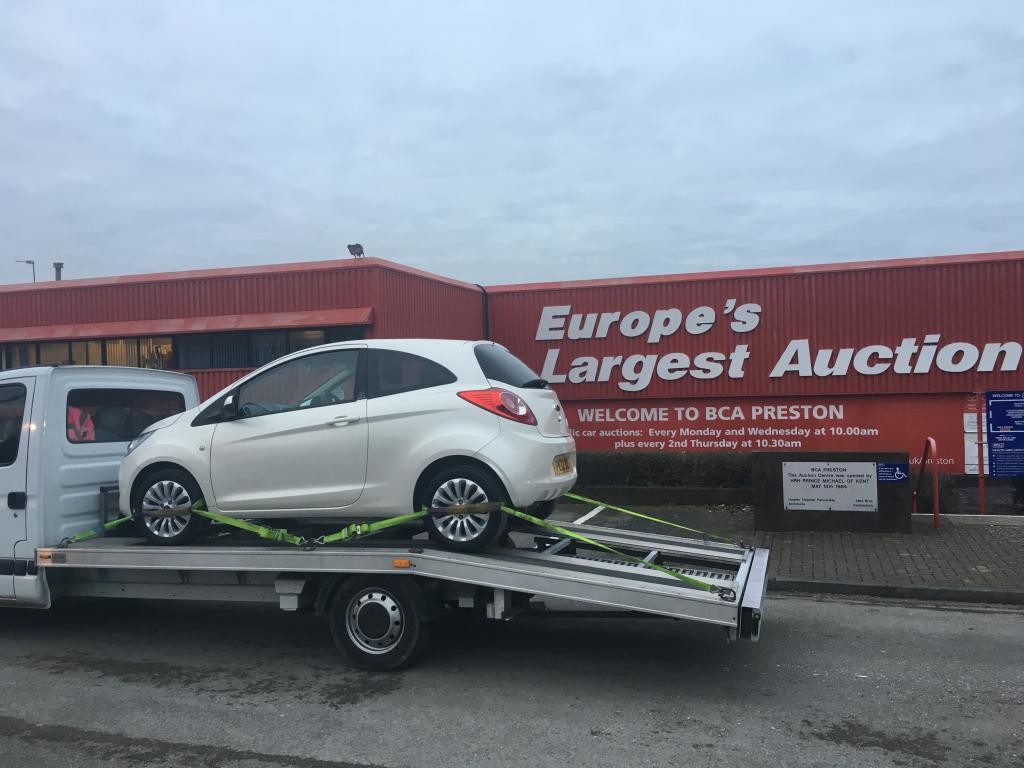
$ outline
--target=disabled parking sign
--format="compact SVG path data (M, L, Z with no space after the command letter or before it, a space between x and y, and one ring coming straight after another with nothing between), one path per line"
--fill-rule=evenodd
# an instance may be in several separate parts
M1024 477L1024 391L1004 391L1000 392L988 392L986 396L987 442L989 474L994 477Z
M909 479L909 464L905 463L890 463L880 462L877 466L877 478L879 482L902 482Z

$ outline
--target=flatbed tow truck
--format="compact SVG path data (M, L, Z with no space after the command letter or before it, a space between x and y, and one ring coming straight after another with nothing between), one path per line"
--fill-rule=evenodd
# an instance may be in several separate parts
M232 533L212 542L186 547L152 546L140 539L110 538L36 550L36 563L55 596L203 600L278 604L285 611L311 610L327 614L337 645L355 664L373 669L391 669L411 664L425 645L430 620L447 610L472 609L489 619L506 620L528 610L533 616L547 612L533 597L557 598L584 605L579 615L592 615L596 606L603 616L654 615L722 626L727 640L759 639L769 550L563 522L563 529L715 586L717 591L702 591L668 575L582 544L576 539L516 532L503 545L475 554L448 551L422 539L373 541L310 549L250 543ZM387 610L368 606L349 617L352 581ZM410 645L386 641L389 630L417 638Z
M748 546L575 523L560 523L552 529L522 526L479 554L443 550L425 537L398 539L379 534L338 545L266 543L228 527L193 546L153 546L140 539L112 536L68 543L68 533L103 519L103 509L112 507L111 489L85 484L63 468L36 474L31 466L20 469L30 491L8 492L7 540L0 543L14 558L0 554L0 605L46 607L64 597L167 599L279 604L286 611L310 610L326 615L337 646L356 666L375 670L397 669L411 664L427 644L432 619L460 608L497 621L543 610L536 597L570 600L590 616L653 615L720 626L727 640L759 639L769 552ZM65 386L54 373L45 384L35 383L36 397L59 395L85 373L67 370ZM141 386L124 371L95 374L111 387ZM42 463L39 435L33 435L34 444L18 461ZM145 376L145 385L168 387L175 373ZM87 465L94 468L103 464L94 454ZM34 386L23 374L17 386Z

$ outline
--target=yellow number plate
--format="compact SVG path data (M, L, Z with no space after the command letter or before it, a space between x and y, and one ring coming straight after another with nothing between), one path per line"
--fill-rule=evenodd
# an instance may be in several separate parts
M556 475L560 475L570 473L572 470L571 462L567 456L558 456L553 461L553 470Z

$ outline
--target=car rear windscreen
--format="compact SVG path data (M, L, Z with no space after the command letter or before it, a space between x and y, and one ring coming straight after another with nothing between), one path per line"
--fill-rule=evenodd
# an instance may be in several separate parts
M496 345L485 344L474 347L476 357L486 378L508 384L514 387L543 386L543 382L532 369L504 348Z
M124 389L89 388L70 390L67 400L67 438L70 443L94 443L131 441L151 424L186 410L182 393L169 391Z

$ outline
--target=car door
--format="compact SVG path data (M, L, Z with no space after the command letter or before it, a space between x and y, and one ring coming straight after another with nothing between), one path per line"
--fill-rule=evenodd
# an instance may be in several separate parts
M364 350L357 346L308 354L288 360L243 383L233 392L235 416L216 425L211 444L210 472L216 507L229 514L259 516L285 516L298 513L328 516L354 504L363 492L367 461L367 436Z
M30 422L34 381L30 378L20 379L7 379L0 383L0 599L14 599L14 552L17 543L27 540L26 509L28 455L29 442L32 431L28 426Z

